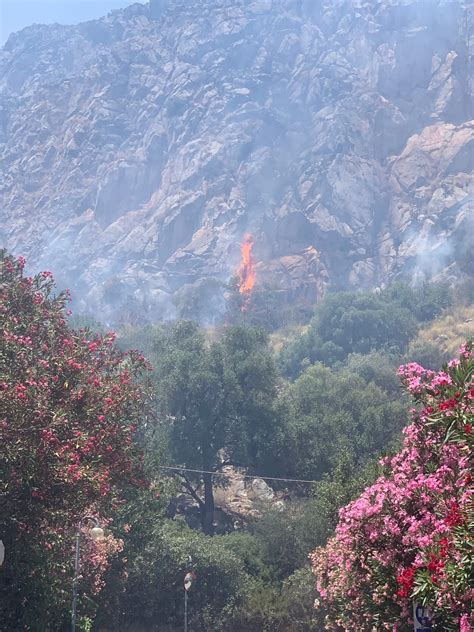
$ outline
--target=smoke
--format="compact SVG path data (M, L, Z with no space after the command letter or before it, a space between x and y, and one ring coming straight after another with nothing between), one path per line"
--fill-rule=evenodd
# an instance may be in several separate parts
M423 235L419 235L411 241L410 247L416 252L414 267L412 274L412 283L416 284L430 280L437 276L440 272L448 267L453 262L454 248L453 243L449 240L439 240L433 243L433 239L429 236Z
M11 41L6 93L5 138L7 179L16 182L18 192L3 204L13 225L31 207L37 215L37 226L28 215L24 243L42 243L29 249L33 266L52 270L61 286L70 286L78 311L92 311L103 321L173 318L179 312L211 322L223 307L224 284L239 269L240 239L246 230L255 236L254 254L264 272L280 269L285 257L302 284L308 282L307 268L296 261L310 247L321 253L321 269L327 270L333 287L347 288L351 266L377 260L380 228L390 223L389 210L404 195L409 222L429 200L416 197L436 180L467 169L447 151L457 143L429 144L435 166L419 152L410 164L401 153L408 140L437 120L448 128L466 121L466 49L459 23L461 11L437 2L354 2L350 0L203 0L199 2L154 2L167 7L164 21L150 22L148 8L139 5L84 27L41 29L41 46L35 46L36 29ZM469 224L445 230L447 212L442 209L433 214L435 228L405 233L399 253L400 269L410 266L414 279L429 279L459 269L469 273ZM399 172L404 193L389 183L396 153L401 156ZM28 57L28 90L18 79L26 69L23 59L25 43L35 53ZM60 92L52 92L50 76L61 77ZM273 276L285 291L289 277ZM38 240L41 224L48 227ZM140 40L140 51L130 44Z
M474 246L474 212L473 197L469 195L465 201L464 205L466 212L459 215L458 220L451 233L442 232L435 235L434 225L429 226L432 230L423 229L417 234L413 234L407 241L406 246L409 253L413 253L414 262L411 274L412 284L428 281L437 281L458 282L463 274L470 275L474 272L473 258Z

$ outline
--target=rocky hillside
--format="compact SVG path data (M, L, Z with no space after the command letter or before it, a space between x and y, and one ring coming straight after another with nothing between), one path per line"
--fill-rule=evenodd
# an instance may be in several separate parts
M237 269L243 232L254 234L258 282L280 288L290 300L316 301L329 288L377 286L396 276L457 278L472 272L474 123L472 90L474 6L468 1L376 0L155 0L152 13L148 5L136 4L98 20L74 26L32 26L10 37L1 53L0 147L2 152L0 241L15 253L27 255L31 269L49 268L72 289L81 309L92 311L111 322L124 315L156 319L173 315L173 300L200 292L208 297L210 319L222 310L222 286Z

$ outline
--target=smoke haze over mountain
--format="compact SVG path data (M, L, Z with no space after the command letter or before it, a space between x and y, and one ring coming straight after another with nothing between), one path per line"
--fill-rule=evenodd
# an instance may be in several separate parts
M136 4L103 18L73 26L32 26L9 38L1 54L2 164L0 240L14 253L27 255L31 269L52 268L61 283L72 288L81 309L92 311L109 321L131 313L154 320L174 316L176 297L206 291L214 311L222 306L223 284L238 271L242 238L247 230L255 236L256 281L278 287L288 300L315 303L329 289L375 287L397 278L454 280L473 273L472 246L474 125L472 91L473 6L466 2L368 1L244 0L200 2L156 2L153 20L148 5Z

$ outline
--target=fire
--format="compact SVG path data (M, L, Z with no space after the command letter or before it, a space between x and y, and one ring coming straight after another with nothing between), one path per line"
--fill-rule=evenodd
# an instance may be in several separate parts
M241 248L242 259L239 270L239 292L245 297L245 301L242 307L243 312L247 308L250 297L250 294L255 284L256 277L252 252L254 241L251 233L244 234L244 239Z

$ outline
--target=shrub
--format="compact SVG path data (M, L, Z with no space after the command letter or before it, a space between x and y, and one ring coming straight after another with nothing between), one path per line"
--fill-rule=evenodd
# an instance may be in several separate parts
M404 385L416 402L412 422L404 431L405 437L402 450L392 458L384 460L385 473L356 500L342 509L335 535L324 548L316 549L311 558L322 603L328 609L327 630L379 629L412 630L412 599L433 608L437 629L448 630L470 630L472 593L471 577L473 557L472 530L474 521L472 500L474 365L472 344L461 346L459 359L451 360L443 371L436 373L413 363L400 367L399 374Z

